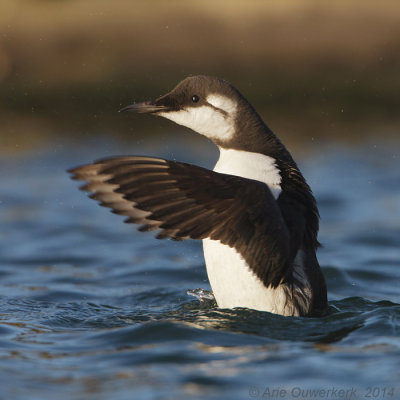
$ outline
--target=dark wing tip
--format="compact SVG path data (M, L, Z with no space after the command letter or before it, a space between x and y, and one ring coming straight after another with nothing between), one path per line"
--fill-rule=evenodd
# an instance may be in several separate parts
M78 171L80 167L72 167L74 168L70 168L66 171L70 176L71 174L70 178L74 180L78 180L79 179L77 175Z

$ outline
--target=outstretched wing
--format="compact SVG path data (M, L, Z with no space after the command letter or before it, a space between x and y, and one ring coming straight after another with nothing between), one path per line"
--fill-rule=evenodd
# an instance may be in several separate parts
M220 173L189 164L150 157L134 156L103 159L91 164L75 168L69 171L75 179L88 182L81 189L92 193L91 198L99 201L101 205L111 208L113 212L127 217L126 222L140 224L140 231L159 230L157 238L169 238L177 240L210 238L234 248L239 252L256 275L268 286L276 287L287 269L291 264L289 246L289 234L280 210L269 189L265 184L257 181Z

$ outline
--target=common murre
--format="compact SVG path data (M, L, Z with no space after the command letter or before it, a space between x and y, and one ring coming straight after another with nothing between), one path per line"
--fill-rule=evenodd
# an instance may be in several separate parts
M208 277L218 306L222 308L245 307L290 316L322 316L327 310L326 284L316 256L319 215L315 200L309 187L287 149L267 126L249 102L228 81L206 76L193 76L185 79L170 92L156 100L130 105L121 110L158 115L190 128L212 140L219 147L220 157L213 171L190 164L143 156L125 156L102 159L91 164L71 169L72 178L88 182L81 189L92 193L91 197L117 213L128 217L127 222L140 224L139 231L160 230L156 238L170 238L175 240L202 239Z

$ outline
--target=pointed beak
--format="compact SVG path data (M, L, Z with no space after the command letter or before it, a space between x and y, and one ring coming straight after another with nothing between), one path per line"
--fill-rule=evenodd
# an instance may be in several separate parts
M162 105L157 105L150 101L146 101L148 102L137 103L130 105L127 106L119 110L119 112L123 112L128 111L139 113L155 113L169 110L169 107Z

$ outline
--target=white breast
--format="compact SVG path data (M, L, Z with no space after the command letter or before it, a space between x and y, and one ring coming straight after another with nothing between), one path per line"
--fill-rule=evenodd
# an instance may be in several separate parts
M276 165L276 161L271 157L262 154L236 150L220 148L220 158L215 166L214 171L222 173L229 174L259 181L265 183L269 188L276 199L278 198L281 191L281 177L278 169Z

